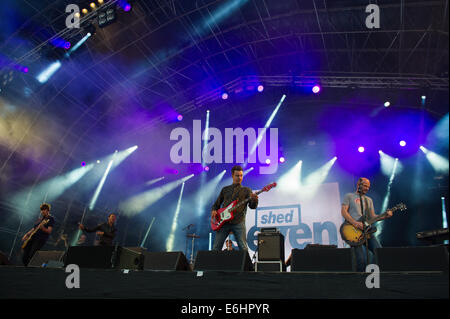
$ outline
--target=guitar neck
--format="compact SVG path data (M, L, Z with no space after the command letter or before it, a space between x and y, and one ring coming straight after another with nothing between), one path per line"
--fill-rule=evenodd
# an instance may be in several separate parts
M369 223L370 225L385 218L385 216L388 214L385 212L372 219L368 221L368 225ZM389 209L393 212L396 210L393 209Z
M234 208L235 209L242 205L246 204L249 200L250 202L251 197L249 197L244 200L238 203ZM265 190L262 190L255 192L256 195L258 195L264 191Z

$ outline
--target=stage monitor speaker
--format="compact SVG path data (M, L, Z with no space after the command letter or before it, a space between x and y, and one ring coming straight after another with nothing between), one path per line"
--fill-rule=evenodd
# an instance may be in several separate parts
M270 232L266 233L258 233L258 261L278 261L280 260L284 262L285 258L284 249L284 237L282 233L276 232Z
M190 270L189 264L183 252L144 252L144 261L143 270L163 270L182 271L186 271Z
M312 248L308 249L293 249L292 251L290 265L291 263L291 271L318 271L341 272L349 272L354 271L352 260L351 248Z
M194 267L194 271L210 271L208 270L217 271L253 271L253 266L249 256L248 251L242 250L234 250L232 251L198 251L196 257Z
M125 248L127 247L120 247L119 257L118 261L116 265L116 268L120 269L124 269L143 270L144 262L144 256L142 252L144 250Z
M65 267L69 264L75 264L82 268L110 269L116 266L119 258L115 258L120 254L121 247L117 247L117 252L115 252L115 246L73 246L69 247L65 261Z
M9 260L7 256L8 255L3 254L5 253L0 252L0 265L12 265L12 264Z
M48 251L38 250L33 256L30 261L28 265L30 267L43 267L47 266L50 261L50 265L54 265L55 263L53 262L62 262L65 252L63 251Z
M442 246L426 246L422 247L418 246L419 247L387 247L379 248L375 250L378 265L381 271L444 271L448 272L449 264L449 256L446 247Z

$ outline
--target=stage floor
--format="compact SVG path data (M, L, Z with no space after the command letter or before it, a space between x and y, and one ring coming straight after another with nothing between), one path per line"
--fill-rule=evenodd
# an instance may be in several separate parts
M366 278L370 275L365 273L345 272L233 272L211 271L198 272L192 271L138 271L130 270L127 274L122 270L80 269L80 288L66 288L66 278L71 274L60 268L39 268L12 266L0 266L0 299L24 299L46 298L55 299L78 298L86 299L93 298L160 299L313 299L449 299L449 283L448 272L380 272L380 288L366 288Z

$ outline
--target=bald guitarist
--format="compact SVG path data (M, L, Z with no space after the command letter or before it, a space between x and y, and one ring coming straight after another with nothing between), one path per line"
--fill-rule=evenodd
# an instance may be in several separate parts
M22 246L23 252L23 256L22 260L24 265L27 266L35 253L43 247L48 239L52 231L55 222L54 218L50 214L51 205L44 202L40 207L41 217L31 230L24 235L22 239L23 243Z
M378 216L375 213L372 199L366 195L370 188L370 182L367 178L361 177L357 183L357 191L353 193L349 193L345 195L341 210L341 214L346 221L358 229L363 230L363 218L367 221ZM356 257L357 271L361 272L365 272L366 264L366 245L351 247ZM375 248L381 248L381 245L375 237L371 236L368 240L369 258L369 264L375 262L374 258ZM385 217L383 219L392 217L393 213L388 210ZM362 202L363 211L361 211L361 198Z

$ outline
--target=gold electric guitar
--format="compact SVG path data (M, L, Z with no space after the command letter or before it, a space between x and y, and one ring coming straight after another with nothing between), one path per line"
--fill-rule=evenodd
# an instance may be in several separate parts
M401 203L392 208L388 209L385 213L381 214L376 217L365 222L365 231L359 229L355 227L347 221L342 224L340 228L340 233L342 238L348 245L353 246L358 246L363 245L366 239L370 238L371 234L375 233L377 231L376 227L371 225L384 218L387 214L386 212L389 210L393 212L398 211L403 211L407 209L405 204Z
M22 249L24 249L27 245L36 232L40 229L41 226L46 225L49 221L49 219L45 219L40 222L40 223L32 232L23 243L22 245Z

